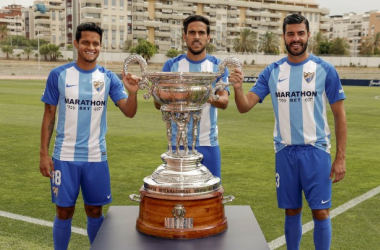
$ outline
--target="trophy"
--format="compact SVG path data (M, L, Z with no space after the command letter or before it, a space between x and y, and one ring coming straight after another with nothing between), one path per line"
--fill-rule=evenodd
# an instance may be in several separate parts
M161 106L162 118L166 125L166 133L168 144L167 151L161 155L162 163L151 175L144 178L144 183L140 189L140 195L131 194L129 198L140 203L139 214L136 224L136 229L144 234L161 238L176 239L193 239L207 237L224 232L227 228L227 219L224 212L224 204L233 200L234 196L223 196L224 190L220 182L220 178L213 176L206 166L200 163L204 156L195 149L198 127L202 112L202 104L206 103L210 96L216 100L220 97L215 92L224 89L233 83L225 83L221 80L216 83L214 88L211 84L224 74L226 66L233 66L242 69L241 62L232 57L225 58L219 65L218 73L200 72L146 72L147 63L141 56L133 54L125 59L123 72L128 73L128 65L136 61L141 67L141 80L138 88L148 90L143 98L148 99L152 96ZM172 145L172 123L177 125L176 145ZM192 147L188 148L188 129L192 129ZM193 120L192 127L188 128L191 117Z

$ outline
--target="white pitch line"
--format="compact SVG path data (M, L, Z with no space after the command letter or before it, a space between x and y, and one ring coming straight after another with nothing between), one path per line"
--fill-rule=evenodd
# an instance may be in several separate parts
M380 193L380 185L379 187L375 188L360 196L351 200L344 204L330 211L330 215L331 219L348 210L348 209L352 208L366 200ZM276 249L286 244L285 237L284 235L274 240L269 243L268 244L271 250ZM304 234L314 228L314 223L315 222L311 221L302 226L302 234Z
M0 212L0 216L8 218L22 221L35 224L44 226L53 227L53 223L48 221L37 219L31 217L19 215L7 212L1 211ZM72 227L72 232L83 235L87 236L87 231L83 229L75 227Z
M330 217L333 218L353 207L374 196L380 193L380 186L375 188L360 196L351 200L344 204L331 211L330 212ZM48 221L37 219L30 217L24 216L2 211L0 211L0 216L13 219L35 224L44 226L53 227L53 223ZM285 236L282 236L268 243L271 250L276 249L280 247L286 243ZM306 233L314 228L314 222L310 221L302 226L302 234ZM80 228L72 227L72 232L83 235L87 235L86 230Z

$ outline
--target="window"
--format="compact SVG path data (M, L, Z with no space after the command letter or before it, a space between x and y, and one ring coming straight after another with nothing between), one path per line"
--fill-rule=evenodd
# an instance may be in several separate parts
M111 22L114 23L116 22L116 15L112 15L111 18Z
M122 23L124 22L124 16L119 16L119 22Z
M108 21L108 15L104 15L103 17L103 21L107 23Z
M120 31L119 33L120 37L120 44L123 44L124 42L124 31Z

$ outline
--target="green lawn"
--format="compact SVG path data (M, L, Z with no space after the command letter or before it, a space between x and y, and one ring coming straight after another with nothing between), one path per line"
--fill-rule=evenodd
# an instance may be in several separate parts
M43 104L39 100L44 88L44 81L18 80L0 80L0 211L12 213L53 222L55 211L50 201L49 180L39 173L40 128L43 112ZM225 195L235 195L235 200L230 205L249 205L254 212L268 243L283 235L284 211L277 208L274 175L274 154L272 136L274 121L271 105L269 98L246 114L238 114L231 92L229 109L219 111L219 137L222 154L222 177ZM113 194L113 205L138 205L128 198L131 193L138 193L144 177L149 175L162 163L160 156L166 149L165 125L158 110L154 108L152 98L146 101L142 96L145 91L140 91L138 112L134 119L124 118L121 112L113 105L109 105L107 142ZM333 185L333 209L379 186L380 174L379 162L380 142L380 96L380 88L345 86L347 98L345 104L348 122L347 169L346 178L341 182ZM332 249L378 249L380 242L380 195L376 195L333 219L333 234ZM0 249L52 249L51 228L11 219L0 216ZM82 200L80 196L73 222L73 226L85 229L86 223ZM73 233L69 249L89 249L87 237ZM312 230L304 235L301 246L302 249L313 249ZM303 224L311 221L311 214L306 204L303 214ZM335 144L333 140L332 155L335 155ZM329 112L331 128L333 128L331 112ZM250 84L245 84L246 91L250 88Z

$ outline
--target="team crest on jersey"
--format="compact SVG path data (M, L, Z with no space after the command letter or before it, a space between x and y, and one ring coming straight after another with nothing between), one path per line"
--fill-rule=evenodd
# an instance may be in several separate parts
M101 92L104 86L104 82L100 81L94 81L93 84L95 88L98 92Z
M314 79L315 73L316 72L304 72L304 79L305 79L307 83L309 83Z

